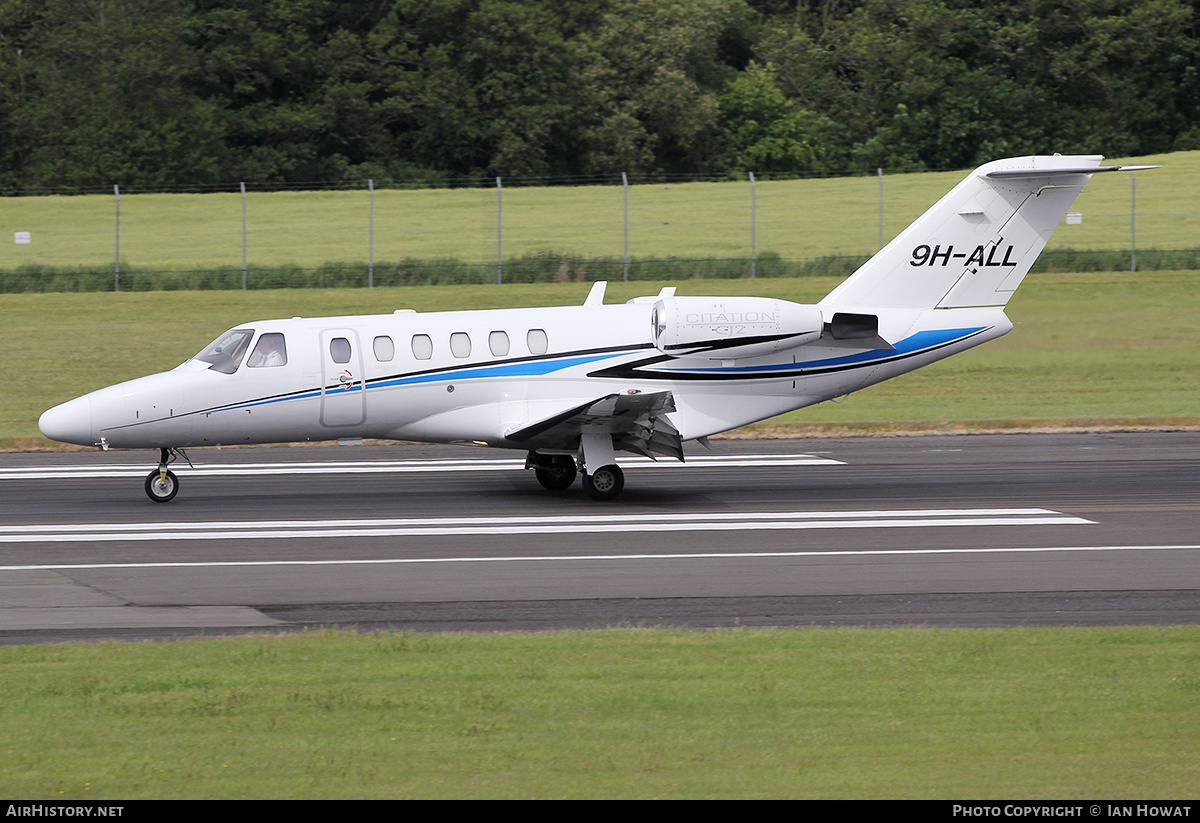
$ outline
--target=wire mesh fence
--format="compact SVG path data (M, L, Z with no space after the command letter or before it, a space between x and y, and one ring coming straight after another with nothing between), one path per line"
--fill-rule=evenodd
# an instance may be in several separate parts
M849 273L962 178L962 171L885 176L877 171L853 176L720 180L631 180L624 176L587 185L548 185L546 180L493 180L486 184L423 188L368 180L361 188L325 187L300 191L262 184L244 184L229 190L133 192L114 186L110 191L69 194L50 192L0 198L0 236L0 276L1 291L408 285L426 283L474 283L800 276ZM1041 267L1125 268L1134 245L1132 201L1125 190L1110 185L1088 201L1095 183L1079 198L1089 218L1061 230ZM1142 268L1196 266L1195 253L1139 251L1138 262ZM1138 216L1143 230L1151 232L1161 217L1151 207Z

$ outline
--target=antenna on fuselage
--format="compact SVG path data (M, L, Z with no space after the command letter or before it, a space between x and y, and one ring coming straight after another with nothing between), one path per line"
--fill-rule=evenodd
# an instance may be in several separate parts
M607 281L596 281L593 284L583 306L598 306L603 305L607 285Z

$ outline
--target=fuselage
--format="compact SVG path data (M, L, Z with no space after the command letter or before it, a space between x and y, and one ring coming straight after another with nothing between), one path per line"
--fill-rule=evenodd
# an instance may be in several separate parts
M240 324L176 369L104 388L46 411L38 424L46 436L60 441L114 448L164 448L370 438L439 442L464 441L499 447L523 448L507 436L524 426L609 393L673 392L676 408L671 417L683 440L706 436L849 393L925 365L1005 333L1012 327L1000 308L880 310L879 338L896 342L873 348L824 336L766 356L737 358L714 352L668 354L656 347L652 324L653 298L623 304L544 308L279 319Z

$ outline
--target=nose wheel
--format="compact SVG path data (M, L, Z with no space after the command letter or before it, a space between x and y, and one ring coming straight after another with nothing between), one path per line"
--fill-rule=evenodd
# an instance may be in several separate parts
M176 460L181 458L191 464L186 454L182 449L172 448L161 448L159 466L146 477L145 490L148 497L154 502L165 503L174 499L179 489L179 483L175 474L168 469L168 465Z
M145 491L149 498L156 502L163 503L171 501L177 494L179 487L177 477L172 471L166 470L161 471L156 468L147 477L145 483Z

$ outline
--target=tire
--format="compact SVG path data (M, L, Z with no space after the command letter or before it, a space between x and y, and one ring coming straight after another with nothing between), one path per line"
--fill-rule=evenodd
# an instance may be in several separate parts
M616 464L600 467L594 473L584 475L583 486L588 496L597 501L606 501L615 499L623 489L624 483L623 472Z
M161 472L155 469L147 477L145 483L145 490L148 497L154 502L163 503L169 502L174 499L179 489L179 483L174 473L169 470L165 472L165 480L161 476Z
M565 456L557 455L552 457L549 465L535 467L535 473L540 484L546 489L552 491L561 491L569 488L576 479L577 472L574 460Z

